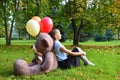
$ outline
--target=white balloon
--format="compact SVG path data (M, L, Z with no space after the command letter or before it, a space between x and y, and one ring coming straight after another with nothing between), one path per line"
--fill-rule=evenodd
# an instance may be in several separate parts
M39 34L40 30L40 26L38 22L35 20L31 19L27 22L26 27L27 31L30 35L35 36L37 36Z

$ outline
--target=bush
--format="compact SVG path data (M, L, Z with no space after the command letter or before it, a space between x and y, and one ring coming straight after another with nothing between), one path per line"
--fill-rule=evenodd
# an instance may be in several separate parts
M105 35L108 41L115 39L113 38L113 34L111 30L109 29L107 29L105 33Z
M23 38L11 38L11 40L23 40Z
M113 34L111 30L109 29L107 29L104 35L101 35L97 32L94 33L94 40L97 41L109 41L114 39L113 36Z
M100 35L96 35L95 37L94 35L94 40L97 41L107 41L107 37L105 36Z
M80 36L80 42L84 42L89 40L91 37L92 36L88 33L81 33Z

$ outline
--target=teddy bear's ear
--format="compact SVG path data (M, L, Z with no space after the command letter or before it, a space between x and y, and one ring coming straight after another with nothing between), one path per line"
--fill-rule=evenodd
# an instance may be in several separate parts
M41 41L43 46L45 47L49 47L48 41L45 39L44 39Z

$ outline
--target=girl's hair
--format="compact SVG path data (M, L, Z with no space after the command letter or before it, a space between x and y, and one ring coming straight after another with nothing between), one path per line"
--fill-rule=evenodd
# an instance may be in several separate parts
M49 34L53 39L54 41L55 39L55 34L58 33L56 32L60 30L58 29L53 29Z
M55 34L58 33L56 32L60 30L58 29L54 29L48 34L52 37L54 43L55 37ZM52 52L54 50L55 42L53 45L53 47Z

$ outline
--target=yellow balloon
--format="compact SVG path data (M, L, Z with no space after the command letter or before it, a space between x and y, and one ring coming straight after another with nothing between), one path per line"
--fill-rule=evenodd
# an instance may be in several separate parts
M27 23L26 25L26 29L29 34L33 36L37 36L38 35L40 31L40 27L39 23L35 20L34 19L30 19Z

